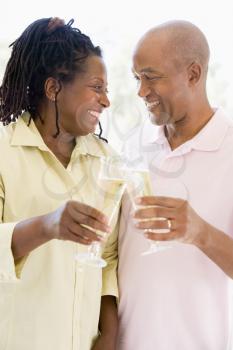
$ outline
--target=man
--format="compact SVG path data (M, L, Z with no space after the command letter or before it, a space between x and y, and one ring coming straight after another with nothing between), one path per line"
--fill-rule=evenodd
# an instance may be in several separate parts
M160 193L160 188L166 188L166 195L143 197L137 200L138 208L134 214L127 199L123 206L119 244L119 280L120 292L119 315L120 320L118 346L118 350L230 350L231 340L230 307L230 283L233 276L233 190L232 182L233 164L233 122L224 115L223 110L212 108L207 98L206 84L209 56L208 44L202 32L194 25L185 21L167 22L152 29L143 36L137 45L133 57L133 72L139 84L138 94L145 102L149 112L151 122L150 135L146 137L146 143L140 139L138 154L131 156L137 145L128 146L131 152L130 161L139 161L142 156L150 171L154 191ZM149 244L147 238L154 241L169 241L170 247L147 255L143 254L147 249ZM186 195L169 196L178 183L186 189ZM161 228L168 233L160 233ZM167 220L155 220L163 217ZM164 242L159 243L162 247Z

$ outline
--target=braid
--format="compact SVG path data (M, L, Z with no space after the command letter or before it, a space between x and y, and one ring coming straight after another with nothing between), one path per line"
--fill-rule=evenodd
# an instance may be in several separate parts
M54 103L55 101L55 119L57 130L55 134L52 136L55 138L59 135L60 131L59 124L59 116L57 102L57 96L61 89L61 84L59 80L59 87L58 91L56 91L55 99Z
M102 137L102 133L103 131L100 121L99 124L99 130L100 128L99 134L94 134L100 138L98 139L100 139L106 142L107 144L108 142L108 140L106 138Z
M0 89L0 119L5 125L17 120L24 111L28 111L33 120L37 115L41 118L38 111L39 103L44 95L44 83L48 77L52 77L56 79L60 82L71 82L76 72L83 72L86 58L91 55L102 57L101 50L98 46L95 47L89 37L84 34L78 29L72 27L73 19L66 24L60 20L59 25L54 24L50 27L51 18L44 18L36 21L29 25L17 40L11 44L12 50L11 56L8 62ZM55 100L56 123L57 131L54 137L59 134L58 111L56 95Z

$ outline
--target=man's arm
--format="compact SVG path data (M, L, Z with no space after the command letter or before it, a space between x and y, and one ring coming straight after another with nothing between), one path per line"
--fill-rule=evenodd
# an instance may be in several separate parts
M229 277L233 279L233 239L229 236L207 223L204 221L204 229L203 234L199 235L194 243L201 250L229 276Z

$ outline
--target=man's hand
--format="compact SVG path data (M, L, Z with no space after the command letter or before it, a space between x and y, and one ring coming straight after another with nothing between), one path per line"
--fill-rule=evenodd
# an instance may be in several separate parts
M138 220L136 227L140 229L146 230L145 234L148 239L158 241L179 240L183 242L198 245L202 239L202 233L205 232L205 227L207 224L192 208L186 200L176 198L148 196L148 197L139 197L136 203L143 207L136 211L134 217ZM156 233L151 230L162 230L167 229L167 233Z
M108 337L103 335L99 335L99 336L96 341L94 345L91 350L115 350L116 348L115 339L111 339Z
M138 198L137 203L143 207L137 210L134 216L138 220L136 227L143 230L146 230L146 237L151 240L159 241L178 240L185 243L189 243L195 245L226 273L229 277L233 279L233 238L214 227L202 219L185 200L181 199L166 197L142 197ZM159 230L161 229L166 229L168 233L156 233L151 230Z
M93 231L99 230L103 232L110 232L110 228L107 223L108 221L107 217L101 212L98 210L85 204L75 201L69 201L55 211L43 216L43 226L45 234L51 239L57 238L55 239L67 240L76 242L87 245L92 243L94 241L99 241L102 239Z

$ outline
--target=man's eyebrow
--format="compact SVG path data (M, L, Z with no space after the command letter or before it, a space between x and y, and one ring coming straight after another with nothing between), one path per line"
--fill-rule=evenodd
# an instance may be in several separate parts
M157 70L154 69L150 67L146 67L142 69L141 69L140 73L150 73L163 74Z
M134 75L146 73L151 73L160 75L164 75L162 73L157 70L154 69L150 67L146 67L142 69L138 72L140 73L136 73L134 69L132 69L132 72Z

